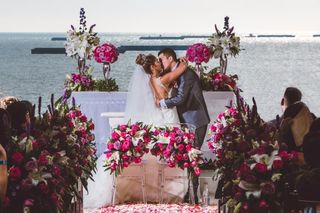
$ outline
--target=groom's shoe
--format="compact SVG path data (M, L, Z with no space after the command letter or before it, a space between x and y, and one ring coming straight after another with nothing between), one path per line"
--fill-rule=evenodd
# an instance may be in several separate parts
M183 202L184 203L190 203L189 196L189 192L188 192L184 195ZM199 204L198 197L199 196L195 195L195 204L198 205Z

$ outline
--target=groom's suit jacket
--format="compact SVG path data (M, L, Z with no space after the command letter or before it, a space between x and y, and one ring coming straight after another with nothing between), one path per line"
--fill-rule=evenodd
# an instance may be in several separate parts
M203 95L201 87L200 80L198 76L194 71L189 68L177 79L178 88L174 88L172 92L172 97L165 100L165 104L166 104L168 108L177 107L178 114L181 122L193 124L197 128L201 127L208 124L210 120L208 113L207 108Z

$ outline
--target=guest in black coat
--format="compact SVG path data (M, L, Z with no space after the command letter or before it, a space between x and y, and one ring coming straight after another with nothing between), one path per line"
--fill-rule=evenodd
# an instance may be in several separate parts
M303 148L304 157L307 165L307 169L302 172L296 179L296 187L298 191L299 196L304 199L313 200L320 200L320 143L320 132L318 131L316 132L310 132L304 137Z

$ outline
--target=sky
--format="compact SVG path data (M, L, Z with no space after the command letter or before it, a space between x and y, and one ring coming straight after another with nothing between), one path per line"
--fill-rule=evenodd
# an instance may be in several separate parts
M0 0L0 32L66 32L72 24L78 27L79 19L79 12L81 7L85 8L88 25L97 24L95 31L100 32L159 33L192 33L196 34L207 33L212 33L215 23L222 29L224 17L230 16L230 26L235 26L236 32L243 33L262 33L266 32L277 33L320 33L320 15L319 11L320 7L320 0L208 0L49 0Z

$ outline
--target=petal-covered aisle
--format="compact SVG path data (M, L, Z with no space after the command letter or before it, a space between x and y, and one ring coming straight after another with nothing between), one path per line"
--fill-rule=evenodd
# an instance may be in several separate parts
M185 213L183 212L194 213L216 213L217 211L217 206L202 207L200 206L193 206L182 204L181 205L177 204L128 204L126 205L125 205L108 206L104 208L96 209L86 209L85 208L84 213L107 213L111 212L118 213L168 213L174 213L178 212Z

